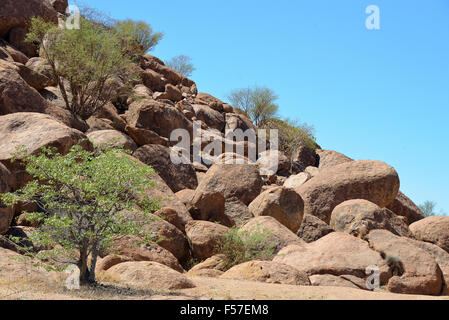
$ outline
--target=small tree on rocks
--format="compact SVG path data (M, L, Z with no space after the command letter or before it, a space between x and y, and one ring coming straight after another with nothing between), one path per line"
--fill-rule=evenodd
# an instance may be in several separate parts
M138 208L147 214L158 209L157 201L146 196L145 190L155 185L150 178L154 170L125 154L123 150L115 148L108 148L94 152L83 150L82 146L76 145L65 155L61 155L52 148L44 148L41 154L24 156L23 161L26 166L26 170L34 179L21 189L13 193L2 194L1 199L9 206L20 202L38 204L39 212L27 213L27 219L38 223L39 227L30 236L33 243L44 247L61 248L67 252L79 251L78 267L80 271L80 283L95 283L95 270L97 258L101 251L111 246L114 238L118 235L131 234L138 235L149 241L150 236L142 232L140 226L125 215L124 211ZM89 256L91 262L89 267Z

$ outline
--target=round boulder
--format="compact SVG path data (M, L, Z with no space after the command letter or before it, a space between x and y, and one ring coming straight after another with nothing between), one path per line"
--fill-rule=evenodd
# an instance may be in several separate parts
M419 221L414 223L410 225L410 229L415 237L417 239L423 241L432 243L438 246L447 252L449 252L449 217L445 216L432 216Z
M393 202L396 197L399 190L399 178L395 169L380 161L361 160L348 162L323 170L316 176L295 190L300 194L305 203L304 213L314 215L329 224L333 209L340 204L348 200L359 199L364 199L374 203L381 207L385 207Z
M410 231L407 225L402 218L385 208L381 208L377 205L366 200L349 200L339 205L333 210L330 223L330 227L336 231L350 233L361 232L357 229L364 225L366 229L364 232L366 236L370 230L379 229L383 229L388 230L394 234L401 236L410 237L412 236Z
M301 224L303 217L303 213L304 203L300 196L292 189L281 187L274 187L260 194L249 206L250 212L255 216L269 216L273 217L296 234Z

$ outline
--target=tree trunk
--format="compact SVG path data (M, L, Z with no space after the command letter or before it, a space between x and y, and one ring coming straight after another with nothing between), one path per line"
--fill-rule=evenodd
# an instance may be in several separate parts
M95 271L96 265L97 263L98 251L95 247L92 251L91 266L90 265L89 277L89 281L90 283L94 283L96 282Z
M82 248L84 249L80 250L80 258L78 264L78 266L80 270L80 284L85 284L89 282L89 272L87 260L88 260L88 256L87 252L88 252L87 248Z

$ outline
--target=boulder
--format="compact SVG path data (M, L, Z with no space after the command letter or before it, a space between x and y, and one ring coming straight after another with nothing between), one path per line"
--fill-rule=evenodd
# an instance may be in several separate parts
M150 144L155 144L164 146L168 147L170 143L168 139L163 137L162 137L153 131L151 130L141 128L137 128L129 126L125 126L125 132L135 141L138 146L142 146Z
M167 79L166 79L161 75L154 71L150 69L146 69L142 75L142 78L144 85L153 91L158 92L163 92L165 91L165 87L168 83Z
M112 247L105 253L109 255L111 254L118 255L125 258L130 261L154 261L165 265L180 272L184 271L176 257L170 251L158 244L154 243L146 243L139 237L131 235L117 237L114 241Z
M58 12L62 14L63 14L67 13L65 12L68 7L68 0L49 0L53 8Z
M86 120L86 122L89 128L86 133L87 133L104 130L108 130L115 131L112 121L108 119L100 119L94 116L92 116Z
M290 188L295 189L293 188L298 188L304 184L311 179L311 175L305 172L301 172L303 173L298 173L300 174L290 176L284 183L283 186L286 188Z
M190 269L188 273L192 275L208 274L214 276L212 277L218 276L224 273L225 270L226 272L226 265L225 258L223 255L219 254L211 257L202 262L201 262ZM205 272L205 271L209 271L210 272Z
M52 104L60 108L65 109L67 108L67 106L60 89L59 86L49 86L39 91L40 94L47 102ZM66 90L67 97L70 102L72 98L71 92Z
M134 102L137 101L144 99L152 99L153 95L153 91L149 88L146 86L142 84L137 84L133 89L127 100L127 104L129 105Z
M213 164L226 164L230 165L239 164L251 164L251 163L248 158L239 154L235 153L223 153L217 157L213 160Z
M185 189L180 191L179 191L176 193L175 193L179 200L186 205L192 204L191 203L195 194L195 190L189 189Z
M349 200L340 204L333 210L330 222L330 227L336 231L348 233L361 236L366 235L372 230L379 229L385 229L397 235L407 237L411 237L412 235L407 225L402 218L385 208L381 208L377 205L366 200ZM365 230L358 230L361 228Z
M449 295L449 253L448 253L439 247L431 243L416 240L412 239L407 239L410 243L424 250L433 256L436 262L440 268L442 272L443 276L443 282L444 280L443 286L442 295Z
M381 267L381 283L385 283L387 272L385 265L379 253L370 249L367 242L347 234L335 232L329 234L315 242L304 245L295 245L289 246L280 251L272 261L289 265L309 275L324 274L329 274L337 276L342 275L352 275L362 279L366 279L366 267L375 265Z
M330 150L325 150L317 149L316 153L318 157L318 166L320 170L326 169L329 168L345 163L353 161L354 160L340 153Z
M48 1L36 0L2 0L2 4L0 7L0 37L5 37L9 30L15 27L27 27L31 18L34 17L40 17L49 22L58 23L57 13Z
M11 62L4 60L0 60L0 69L4 70L7 69L17 72L26 83L33 88L39 91L50 85L52 83L50 79L46 76L20 63L16 62Z
M225 211L224 213L231 222L232 226L240 227L250 220L254 217L247 206L242 202L238 200L233 200L231 199L225 202Z
M278 284L296 285L305 286L310 285L310 281L307 275L290 266L284 264L268 261L250 261L245 263L235 266L219 277L223 279L230 279L254 281Z
M136 150L133 155L135 157L144 163L153 167L169 186L174 193L185 189L196 189L198 183L195 171L193 167L190 163L186 164L174 164L171 158L171 150L165 146L159 145L145 145Z
M133 213L133 217L135 221L139 222L143 231L149 235L149 238L163 248L170 252L182 263L186 262L190 257L190 249L188 240L181 230L180 230L172 224L155 215L149 215L145 219L142 213Z
M98 274L105 271L109 270L112 267L116 265L121 263L133 261L131 258L124 256L113 254L106 256L103 258L99 257L96 265L95 272ZM165 265L167 264L161 263Z
M143 240L136 236L120 236L114 240L112 247L105 253L108 255L117 255L128 261L152 261L160 263L180 272L183 272L183 269L174 255L166 249L154 243L145 244Z
M182 75L175 71L161 64L157 63L150 65L150 68L160 74L166 79L167 79L169 83L175 86L181 84L183 77Z
M271 176L277 173L281 174L288 174L290 169L290 159L284 155L281 151L269 150L260 153L257 162L260 169L262 175Z
M101 147L103 148L107 146L114 147L119 147L123 148L127 150L134 151L137 149L137 145L135 143L130 137L123 133L115 130L101 130L99 131L94 131L87 134L87 136L94 146Z
M0 39L0 59L17 62L24 64L26 64L29 59L26 55L14 48L4 40Z
M68 127L47 115L36 113L14 113L0 117L0 135L3 139L0 139L0 161L16 176L17 188L23 186L27 181L27 175L21 168L20 162L11 163L12 154L17 152L16 147L23 146L28 153L35 154L39 152L42 147L56 147L59 153L64 154L68 152L71 147L87 137L82 132ZM82 144L85 148L92 149L91 143L83 140Z
M352 161L326 169L303 185L295 189L301 196L304 201L305 206L304 213L313 215L328 223L330 222L331 214L334 208L341 203L348 200L357 199L365 199L378 205L384 207L392 203L397 195L399 188L399 178L397 172L391 167L384 163L379 161L362 160L360 161Z
M18 26L11 28L8 34L8 39L9 43L27 56L32 57L37 55L38 51L38 47L35 43L26 42L25 39L28 33L28 30L23 27Z
M309 174L311 178L315 177L316 176L320 173L320 170L318 168L314 167L308 167L305 169L305 173Z
M182 100L183 98L182 92L176 87L171 84L167 84L165 87L165 92L156 92L152 97L156 100L165 100L163 99L169 100L174 102L178 102Z
M222 101L215 97L209 94L200 92L201 93L198 93L195 99L195 101L197 104L210 105L214 104L217 105L223 105L224 104Z
M195 112L197 118L202 121L209 127L213 129L215 129L221 132L224 128L225 124L224 116L219 112L205 105L194 104L193 106L192 106Z
M168 267L156 262L140 261L142 262L126 262L118 264L105 271L102 278L108 282L112 282L131 287L141 289L164 290L176 290L180 289L193 288L194 284L184 275Z
M185 228L187 236L190 242L194 257L201 260L204 260L211 257L215 254L217 244L220 239L224 235L230 231L227 227L214 223L206 221L192 221L187 224Z
M303 220L299 229L297 233L296 232L297 236L306 242L309 243L316 241L329 234L335 231L327 224L318 218L314 216L310 215L304 215Z
M318 157L315 150L309 147L303 145L298 148L295 153L293 157L293 165L296 172L300 172L304 171L307 167L311 166L312 167L316 167L318 162Z
M248 234L261 233L266 237L265 242L266 243L261 246L265 249L269 248L273 249L275 254L285 247L292 245L304 245L304 242L299 238L291 231L286 227L279 222L275 218L268 216L260 216L250 220L244 225L239 229L244 234Z
M218 222L228 227L233 226L229 218L224 214L225 210L225 199L221 193L214 191L202 191L198 190L195 193L191 201L187 206L188 209L192 217L196 220L200 220L214 222Z
M399 191L397 196L391 204L386 207L395 213L395 214L406 217L409 225L417 221L424 219L424 215L419 207L410 199L401 192Z
M349 280L344 278L344 276L337 276L329 274L316 274L318 275L313 275L309 277L312 286L320 286L343 287L347 287L357 289L361 289L359 286Z
M54 87L58 86L56 81L53 77L53 72L50 65L46 59L39 57L33 57L26 62L26 67L27 67L36 72L45 76L49 81L50 79L50 83L48 86Z
M114 128L114 129L119 131L124 132L127 125L125 120L121 118L117 111L116 107L111 103L109 102L102 107L96 112L95 116L100 119L107 119L111 121Z
M387 259L393 257L389 259L399 264L399 272L394 273L390 269L391 277L388 282L387 289L391 292L405 294L438 295L441 293L443 284L442 272L435 260L433 255L422 249L410 243L407 238L399 237L386 230L375 230L369 233L368 239L370 247L379 252L384 253Z
M191 133L193 129L193 125L191 121L185 117L185 115L177 108L164 103L146 99L139 101L133 102L129 107L128 111L125 114L128 125L132 127L151 130L163 137L169 138L172 132L177 129L184 129Z
M47 102L35 89L29 86L15 70L0 67L0 115L4 115L21 112L35 112L48 114L70 127L83 131L87 130L87 124L81 120L69 112L69 111Z
M164 207L154 213L154 215L166 221L177 228L183 232L185 232L184 230L185 228L183 224L182 220L179 214L175 209L168 207Z
M214 191L219 192L227 199L236 198L248 205L259 195L262 189L263 182L257 166L249 164L245 164L241 165L237 164L233 165L223 164L214 164L208 171L198 187L198 191Z
M185 233L185 225L189 222L193 220L186 208L186 207L176 196L173 192L164 181L158 174L152 174L151 179L156 185L155 187L146 189L146 193L150 198L154 198L159 199L158 203L161 208L171 208L177 212L176 224L181 231Z
M160 59L154 56L149 54L146 54L142 56L140 60L140 66L144 69L149 69L154 68L158 65L166 66L165 65L165 63Z
M34 89L29 86L20 76L18 72L8 67L5 67L3 63L0 67L0 115L4 115L19 112L37 112L44 113L46 108L48 107L47 101Z
M255 217L262 216L271 216L295 233L297 232L301 224L303 217L304 203L300 196L292 189L281 187L274 187L260 194L248 207L250 211Z
M225 116L226 126L226 130L230 130L232 131L240 129L244 132L250 129L255 130L256 130L256 128L249 119L243 116L238 114L232 113L232 109L231 108L231 113L226 113Z
M432 243L438 246L447 252L449 252L449 216L431 216L410 225L410 229L413 234L417 240L419 240Z

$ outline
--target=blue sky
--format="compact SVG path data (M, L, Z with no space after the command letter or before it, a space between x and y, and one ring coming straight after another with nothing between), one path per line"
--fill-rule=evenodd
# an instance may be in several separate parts
M427 200L438 202L438 210L449 212L448 128L449 104L449 0L420 1L416 0L276 0L239 0L217 1L211 0L167 1L131 0L126 1L84 0L83 2L108 13L114 18L144 20L152 25L154 29L165 33L164 39L152 53L164 60L182 54L192 57L196 70L193 76L201 92L206 92L225 100L232 89L256 85L271 87L280 97L281 115L296 118L315 127L318 142L323 148L336 150L356 159L382 160L395 167L401 177L401 190L419 204ZM365 10L368 5L377 5L380 10L380 30L367 30L365 26L366 15Z

